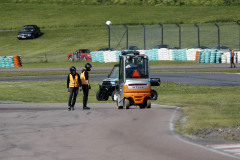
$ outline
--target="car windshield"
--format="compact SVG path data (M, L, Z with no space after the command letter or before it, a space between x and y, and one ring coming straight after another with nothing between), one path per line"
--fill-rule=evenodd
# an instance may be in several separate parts
M156 48L158 49L163 48L169 48L169 46L167 45L158 45L153 48Z
M126 62L126 78L147 78L149 77L148 68L148 60L146 56L145 57L141 56L142 57L135 57L126 59L125 64Z
M35 29L31 26L24 26L26 27L22 27L21 31L33 31Z
M118 78L119 76L119 66L115 66L112 71L110 75L109 74L109 78Z
M90 50L82 50L82 53L90 53Z

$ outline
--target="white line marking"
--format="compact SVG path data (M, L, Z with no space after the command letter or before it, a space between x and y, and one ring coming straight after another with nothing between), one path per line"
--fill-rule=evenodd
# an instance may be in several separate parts
M234 153L240 154L240 149L230 149L226 150L222 150L224 151Z
M215 149L222 149L235 148L239 148L240 146L240 144L238 143L234 144L222 144L216 145L218 144L214 145L206 145L208 146Z
M194 146L199 147L206 150L210 151L226 156L238 159L240 159L240 157L235 155L230 154L222 151L216 150L212 148L211 148L198 144L182 139L178 134L175 134L175 130L173 121L176 114L179 109L180 111L180 107L176 107L176 108L172 115L170 119L169 124L170 131L174 137L183 142Z

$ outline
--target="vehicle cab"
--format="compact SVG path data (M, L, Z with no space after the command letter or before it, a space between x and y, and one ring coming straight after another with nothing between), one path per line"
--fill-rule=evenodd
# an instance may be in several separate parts
M148 56L144 55L140 55L138 51L123 51L121 57L120 55L119 70L119 85L117 93L117 107L120 108L124 108L128 109L131 105L139 105L141 109L146 107L149 108L151 107L151 84L149 78L149 63Z

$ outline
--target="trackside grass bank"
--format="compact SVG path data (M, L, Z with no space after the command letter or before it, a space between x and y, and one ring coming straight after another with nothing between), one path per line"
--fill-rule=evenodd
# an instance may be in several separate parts
M157 101L152 101L152 103L171 105L182 107L184 112L182 117L187 117L187 121L181 124L181 129L178 122L176 125L179 133L183 133L192 134L203 128L218 127L239 126L240 122L240 103L239 99L240 91L240 87L228 87L208 86L204 86L186 85L167 82L162 82L161 87L154 87L158 92L159 96ZM12 101L35 102L41 103L45 102L58 103L66 103L66 107L69 93L67 92L66 85L66 81L40 81L38 82L4 82L0 83L0 99L4 101ZM98 85L99 81L92 81L91 84L92 88L90 91L89 99L89 103L100 103L96 99L95 95L98 89ZM77 103L82 102L82 93L81 91L77 99ZM112 100L100 102L103 103L113 103L113 107L116 107ZM240 137L233 137L236 139L240 139ZM228 139L234 138L231 137L225 137Z
M194 24L228 22L235 22L239 20L240 11L238 6L216 6L212 7L208 6L159 6L109 5L86 5L64 4L52 3L16 3L9 1L0 1L0 22L1 20L0 30L15 30L13 31L0 32L0 56L11 56L15 55L30 56L40 56L46 54L69 53L81 48L87 48L94 51L108 46L108 31L105 22L110 19L113 25L121 25L123 24L134 25L144 24L149 25L162 23L165 24ZM39 38L27 40L17 40L17 32L22 26L28 24L36 24L41 28L43 35Z

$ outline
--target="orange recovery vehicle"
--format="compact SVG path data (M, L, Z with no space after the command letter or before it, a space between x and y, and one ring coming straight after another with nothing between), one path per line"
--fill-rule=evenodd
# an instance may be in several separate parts
M118 87L116 94L117 108L120 109L124 108L128 110L131 105L136 105L140 107L141 109L144 108L151 108L151 85L149 77L149 63L148 56L144 55L140 55L138 51L123 51L119 58L120 58L119 65L119 83L117 89Z

